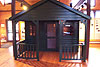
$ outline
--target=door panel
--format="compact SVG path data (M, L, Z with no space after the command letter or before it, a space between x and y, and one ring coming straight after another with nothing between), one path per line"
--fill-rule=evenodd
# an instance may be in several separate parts
M49 39L48 37L47 42L47 48L50 49L56 49L56 39L55 38Z
M56 50L57 49L56 46L56 22L48 22L47 24L46 22L46 26L47 30L46 28L47 32L46 30L47 43L47 50Z
M54 23L50 24L51 23L47 24L47 37L56 37L56 28L55 23L53 24Z

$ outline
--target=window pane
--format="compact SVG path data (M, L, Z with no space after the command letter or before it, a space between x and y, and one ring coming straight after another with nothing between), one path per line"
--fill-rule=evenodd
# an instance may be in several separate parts
M56 24L47 24L47 35L48 37L55 36L56 36Z
M19 33L16 33L16 40L19 40Z
M13 40L13 33L8 33L8 40L11 41Z
M100 10L96 11L96 15L95 18L100 18L100 11L98 11Z
M36 26L33 26L33 36L37 35L36 34Z
M81 0L71 0L72 5L73 7Z
M16 32L19 32L19 24L17 22L16 27Z
M8 32L12 32L12 21L8 21Z
M73 28L70 24L66 24L63 28L63 35L72 35L73 33Z
M30 25L30 36L32 36L32 25Z

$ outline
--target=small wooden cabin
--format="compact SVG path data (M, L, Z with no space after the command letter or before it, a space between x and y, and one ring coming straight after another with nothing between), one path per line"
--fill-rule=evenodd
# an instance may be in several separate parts
M31 6L27 11L23 11L10 18L13 22L13 32L14 38L13 36L14 42L14 55L15 59L19 58L30 59L38 59L39 61L39 51L59 51L59 60L84 60L85 62L86 56L86 39L84 43L85 44L79 44L79 23L83 23L85 26L85 32L86 30L87 19L90 19L90 17L68 6L58 1L54 0L43 0ZM25 40L21 42L17 43L16 42L16 23L19 21L24 21L25 23ZM82 54L80 54L80 58L76 58L73 56L78 53L79 49L80 47L82 50ZM85 39L87 35L85 33ZM63 54L64 51L64 56ZM66 54L67 51L67 55ZM65 57L67 56L67 58Z

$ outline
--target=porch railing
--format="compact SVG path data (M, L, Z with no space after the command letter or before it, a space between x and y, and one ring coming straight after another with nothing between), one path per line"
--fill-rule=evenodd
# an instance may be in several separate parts
M38 55L37 57L36 44L32 44L24 43L17 43L17 58L28 59L35 59L39 60Z
M84 62L86 57L85 52L85 45L81 44L75 44L70 46L66 46L66 43L65 45L61 45L60 50L60 60L59 60L61 63L61 60L84 60ZM84 49L84 50L83 51L83 49Z

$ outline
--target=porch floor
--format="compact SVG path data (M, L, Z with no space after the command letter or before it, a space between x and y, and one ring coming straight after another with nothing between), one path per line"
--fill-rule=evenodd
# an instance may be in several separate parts
M34 60L35 59L28 60L22 59L14 60L13 55L13 47L12 46L8 48L0 48L0 67L96 67L100 66L100 62L99 64L100 58L100 44L92 44L92 47L90 44L89 55L89 60L87 62L77 61L65 61L59 62L59 52L40 52L40 61Z

